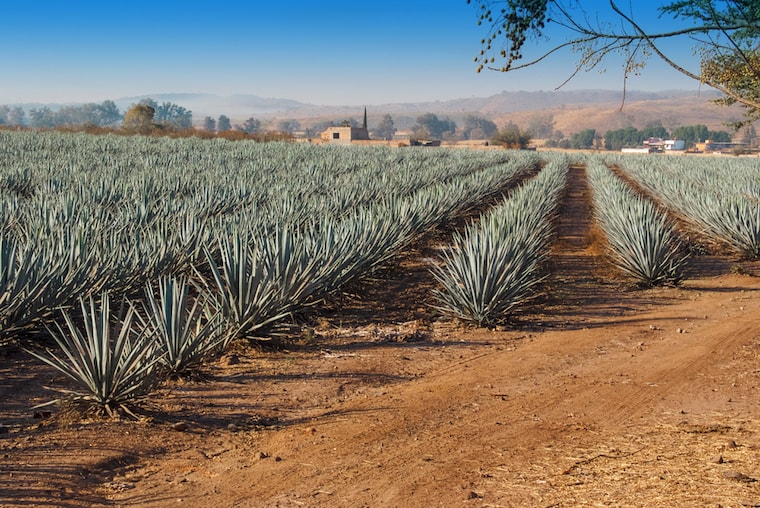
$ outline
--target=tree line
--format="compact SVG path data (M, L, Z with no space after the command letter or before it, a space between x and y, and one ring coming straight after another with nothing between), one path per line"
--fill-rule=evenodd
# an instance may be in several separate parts
M466 115L463 128L458 128L455 122L449 119L439 119L434 113L427 113L417 118L417 123L412 127L410 137L417 140L428 139L465 140L481 139L508 148L526 148L533 139L546 139L546 147L581 149L602 148L609 150L619 150L626 147L642 146L645 141L651 138L678 139L685 141L687 147L693 147L695 143L710 140L718 142L732 142L732 134L723 130L715 131L702 124L676 127L669 131L660 125L653 125L638 129L631 126L602 133L592 128L584 129L566 136L561 132L555 131L552 114L538 115L531 120L527 128L523 129L512 122L507 122L500 130L492 120L476 115ZM743 141L751 144L756 140L755 129L747 125Z
M669 133L663 126L651 126L640 129L630 126L621 129L609 130L602 134L593 129L584 129L567 137L561 135L548 138L546 142L547 147L582 149L603 148L607 150L619 150L623 148L640 147L649 138L672 139L683 140L687 147L693 147L696 143L711 140L717 142L732 142L732 135L726 131L715 131L702 124L694 125L674 127ZM745 142L751 143L755 137L753 129L747 129L745 136Z
M159 103L150 97L130 106L123 114L113 100L98 103L64 106L54 110L47 106L32 108L27 112L22 106L0 105L0 127L26 127L40 129L82 128L86 130L101 129L118 129L123 132L136 132L146 134L181 134L184 130L188 134L207 135L216 134L228 138L251 136L278 139L300 133L308 137L318 137L320 133L330 126L345 125L358 126L354 119L339 122L325 121L303 128L297 119L276 119L266 124L260 119L250 117L243 122L234 124L227 115L222 114L215 118L205 115L198 129L194 128L192 111L172 102ZM390 115L385 115L372 130L374 139L391 139L397 130Z
M150 97L131 106L123 115L113 101L107 100L99 104L91 103L73 106L63 106L55 111L47 107L32 108L27 115L23 108L0 105L0 126L26 126L36 128L51 128L87 126L148 134L186 132L190 135L198 134L221 135L228 138L269 135L276 132L284 136L301 135L307 137L318 137L321 132L332 126L359 126L359 122L352 118L339 121L322 121L305 128L295 119L280 119L272 121L266 130L261 120L251 117L239 124L233 124L228 116L222 114L217 119L206 116L197 130L192 125L192 111L171 102L158 103ZM595 148L611 150L639 146L648 138L681 139L689 146L707 139L720 142L732 140L728 131L711 131L704 125L683 126L674 128L670 133L659 124L639 129L631 126L601 133L594 129L584 129L567 136L554 129L554 120L550 113L535 116L524 130L510 121L500 128L492 120L477 114L465 114L461 127L452 119L425 112L416 118L416 122L410 129L410 140L486 140L490 143L509 148L526 148L533 139L546 139L546 147L585 149ZM391 140L398 131L390 114L385 114L370 131L372 139ZM756 135L750 125L746 130L744 142L754 142Z

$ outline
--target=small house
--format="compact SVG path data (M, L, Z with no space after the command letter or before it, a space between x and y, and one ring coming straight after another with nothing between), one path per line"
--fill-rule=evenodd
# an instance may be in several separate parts
M349 143L355 140L370 140L367 127L330 127L321 133L321 139L326 142L344 142Z
M367 112L365 107L363 123L362 127L341 126L337 127L330 127L320 134L322 141L332 143L351 143L352 141L359 140L365 141L370 139L367 124Z

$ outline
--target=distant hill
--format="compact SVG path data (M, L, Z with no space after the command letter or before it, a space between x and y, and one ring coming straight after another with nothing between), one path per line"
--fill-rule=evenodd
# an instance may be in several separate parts
M474 114L489 118L501 127L510 121L525 129L534 118L551 115L555 128L567 135L591 127L600 132L630 126L640 128L658 121L668 129L683 125L705 124L712 130L728 129L724 123L742 118L742 111L740 107L728 108L717 106L709 101L720 96L718 92L708 89L704 91L671 90L656 92L629 91L625 95L625 104L621 111L623 92L619 90L532 91L504 92L487 97L476 97L451 100L409 103L366 104L370 128L386 114L390 114L397 128L402 131L410 128L421 114L434 113L462 125L466 116ZM340 122L347 119L360 121L365 106L322 106L281 98L264 98L250 93L226 96L202 93L162 93L113 99L122 112L142 100L149 97L159 103L172 102L192 111L194 123L199 124L205 116L216 118L223 113L235 123L241 123L252 116L265 123L281 119L297 120L304 128L329 122ZM36 104L20 104L27 110L46 106L56 111L62 104Z
M618 92L614 95L590 93L593 99L583 103L581 96L574 102L568 101L558 105L554 104L538 109L526 109L507 112L495 112L489 116L498 126L511 121L522 127L528 126L532 118L542 115L552 115L556 129L567 135L590 127L602 133L611 130L632 126L639 128L659 123L669 130L677 126L704 124L711 130L732 130L725 124L742 118L743 110L738 106L729 108L717 105L710 101L720 97L719 93L710 90L702 93L680 91L648 94L627 94L623 103L622 93Z
M488 97L417 103L367 105L369 126L378 123L383 115L390 114L397 128L404 130L412 126L419 115L430 112L455 121L458 125L462 125L466 116L474 114L489 118L501 127L510 121L526 129L534 118L551 115L556 129L567 135L588 128L603 132L628 126L639 128L658 122L668 129L684 125L706 124L710 130L731 130L724 124L741 118L742 110L738 107L728 108L716 105L710 101L720 97L720 93L710 90L701 92L677 90L657 92L627 92L624 98L621 90L581 90L553 92L504 92ZM358 107L313 107L297 108L279 113L299 120L303 126L325 120L360 119L363 109Z

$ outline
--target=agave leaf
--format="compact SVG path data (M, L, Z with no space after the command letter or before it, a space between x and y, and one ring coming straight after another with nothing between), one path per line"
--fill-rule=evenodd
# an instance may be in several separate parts
M612 252L614 262L623 271L636 279L641 283L650 286L679 284L684 276L684 269L689 255L682 249L673 225L662 213L657 210L653 203L638 196L606 167L598 161L593 161L588 167L588 174L594 193L594 206L595 214L605 234Z
M249 248L244 237L238 233L230 239L225 238L220 240L219 249L221 256L221 269L213 258L209 250L204 246L207 261L218 290L219 305L225 318L234 326L236 336L246 335L266 327L287 316L288 312L282 308L282 303L277 297L278 289L267 270L260 253Z
M540 175L516 191L500 205L469 226L463 235L454 234L453 245L443 250L441 265L432 265L431 272L442 288L434 292L437 300L436 308L443 313L482 326L492 324L504 318L514 309L527 303L534 295L534 289L544 279L539 268L545 258L549 241L553 231L551 218L567 175L567 161L557 160L547 166Z
M226 338L221 329L223 321L219 312L209 312L210 306L206 303L207 295L202 293L191 300L189 296L190 285L185 278L177 278L163 277L158 284L158 299L151 284L147 284L145 293L148 304L146 311L150 325L164 352L163 363L169 375L178 375L185 374L198 367L205 358L214 353L225 343Z
M61 311L66 327L65 329L56 322L54 329L48 329L61 351L26 349L29 353L51 366L75 382L79 386L71 391L74 400L85 403L110 414L115 410L148 394L161 380L159 366L162 355L145 328L133 329L135 310L131 303L125 302L119 315L114 315L111 310L109 293L103 292L99 307L93 298L79 300L84 329L80 329L69 312Z

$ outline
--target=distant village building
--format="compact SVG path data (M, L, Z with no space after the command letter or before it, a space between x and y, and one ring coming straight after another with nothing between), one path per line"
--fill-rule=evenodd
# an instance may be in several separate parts
M643 141L643 146L653 148L657 151L662 151L675 150L673 151L685 150L686 146L684 140L674 139L665 140L665 139L653 137L648 138L650 139Z
M643 147L629 148L623 148L621 152L628 153L659 153L673 151L682 151L686 148L684 140L673 139L669 140L665 140L661 138L651 137L643 142Z
M348 143L354 140L368 140L370 139L366 128L362 127L329 127L328 129L321 133L321 140L328 142L346 142Z
M320 134L323 142L338 143L349 143L356 140L370 140L367 124L367 113L365 108L364 112L363 127L357 127L344 126L338 127L330 127Z

